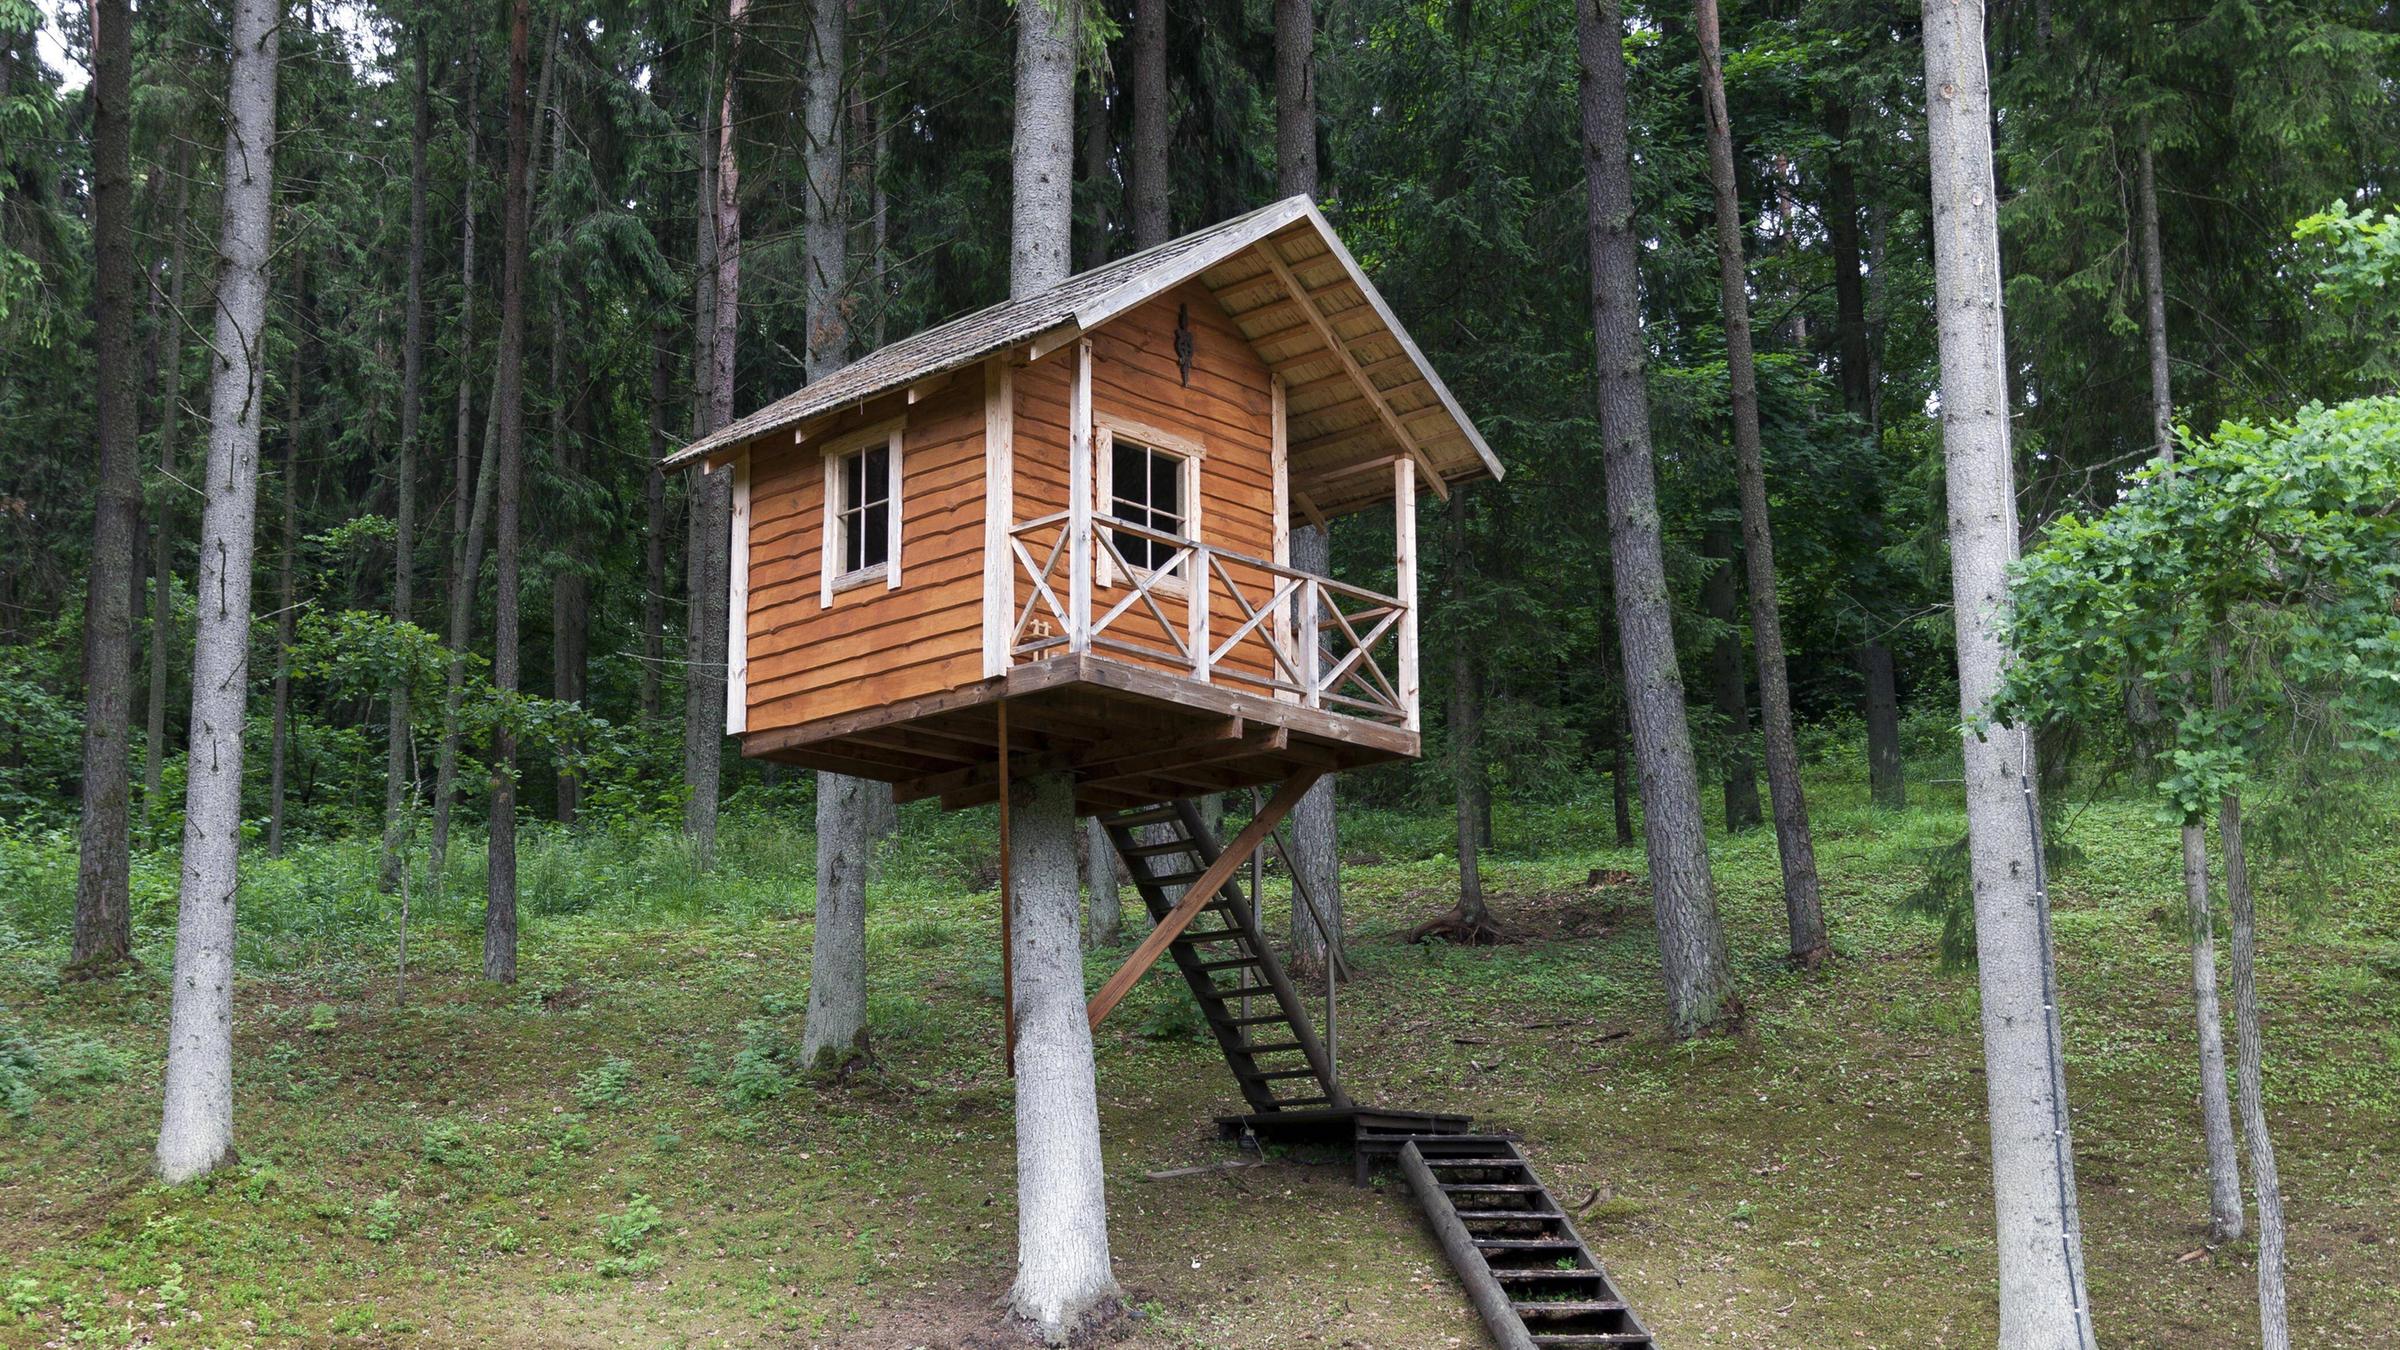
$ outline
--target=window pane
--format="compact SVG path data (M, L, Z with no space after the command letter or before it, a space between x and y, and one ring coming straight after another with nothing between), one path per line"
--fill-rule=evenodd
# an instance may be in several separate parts
M1155 527L1167 532L1182 534L1184 521L1182 494L1182 460L1175 456L1157 454L1152 457L1151 502Z
M889 560L889 503L879 500L872 503L859 515L857 533L860 560L853 568L878 566Z
M1148 504L1147 458L1149 454L1143 447L1120 440L1114 444L1111 468L1113 496L1121 506L1138 506ZM1121 510L1115 513L1135 518L1130 512Z
M889 453L887 445L862 452L858 459L860 480L859 501L863 504L889 501Z

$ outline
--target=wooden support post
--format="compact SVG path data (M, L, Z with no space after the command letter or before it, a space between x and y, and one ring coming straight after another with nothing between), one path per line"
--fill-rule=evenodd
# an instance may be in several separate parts
M1187 643L1191 650L1194 679L1203 683L1211 682L1213 666L1211 655L1211 598L1214 580L1210 549L1205 545L1197 545L1186 556L1188 574L1185 599L1187 608Z
M1323 628L1320 615L1324 591L1318 578L1309 575L1303 579L1295 592L1299 622L1297 635L1302 704L1311 709L1322 705L1321 677L1320 673L1323 653Z
M1091 642L1092 596L1094 568L1092 526L1094 482L1092 400L1092 353L1089 341L1078 342L1072 356L1069 422L1069 506L1066 543L1069 554L1068 645L1071 652L1087 652Z
M727 735L739 735L746 730L747 694L747 652L752 505L751 500L751 461L747 449L732 463L732 497L727 610L727 683L725 709L725 728Z
M1271 375L1270 386L1272 526L1272 562L1279 568L1290 567L1291 494L1288 447L1288 390L1282 375ZM1276 606L1270 640L1278 652L1292 652L1293 616L1286 606ZM1282 701L1291 702L1299 696L1292 690L1276 689L1273 696Z
M1417 589L1416 512L1416 461L1404 456L1394 461L1396 560L1396 596L1403 608L1399 624L1398 647L1398 694L1402 703L1407 730L1420 731L1419 615Z
M986 678L1005 675L1011 665L1010 652L1013 635L1016 564L1008 543L1015 512L1013 481L1013 377L1007 353L990 359L985 368L985 443L984 452L985 506L982 637L983 673Z
M998 817L1000 840L1001 957L1004 1011L1004 1065L1007 1076L1013 1077L1016 1034L1013 988L1013 871L1010 839L1011 809L1009 786L1010 749L1007 720L1007 700L1001 699L995 705L998 747Z
M1093 995L1087 1007L1087 1019L1095 1029L1238 870L1245 858L1295 806L1306 791L1322 776L1323 770L1306 769L1285 782L1263 808L1182 895L1175 907L1157 923L1118 971Z

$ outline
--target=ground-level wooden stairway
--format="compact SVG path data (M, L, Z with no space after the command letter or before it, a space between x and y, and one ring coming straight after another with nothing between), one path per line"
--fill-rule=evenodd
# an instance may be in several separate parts
M1231 876L1168 946L1236 1079L1250 1112L1217 1119L1223 1133L1277 1142L1348 1145L1360 1185L1377 1162L1397 1164L1497 1344L1506 1350L1546 1347L1654 1347L1653 1340L1511 1137L1474 1133L1467 1115L1358 1106L1349 1098L1286 973L1261 932L1251 898ZM1211 870L1223 851L1194 803L1181 800L1101 817L1104 828L1155 922L1168 919L1186 887Z

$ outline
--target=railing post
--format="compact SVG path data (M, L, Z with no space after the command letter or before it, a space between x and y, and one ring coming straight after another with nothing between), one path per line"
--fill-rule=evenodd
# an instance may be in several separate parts
M1194 679L1204 683L1210 682L1212 675L1210 612L1213 570L1210 551L1207 546L1195 543L1186 556L1187 578L1186 586L1188 638L1192 651Z
M1322 653L1322 628L1319 617L1322 598L1319 580L1312 575L1304 579L1296 593L1299 609L1298 642L1304 706L1317 709L1323 703L1320 676Z
M1416 466L1413 457L1403 455L1394 460L1396 561L1396 599L1402 608L1398 639L1398 688L1406 730L1420 731L1419 684L1419 641L1416 562Z
M1069 503L1067 524L1069 562L1068 649L1076 654L1090 650L1091 639L1093 567L1092 508L1093 485L1092 358L1090 342L1078 342L1072 355L1069 431Z

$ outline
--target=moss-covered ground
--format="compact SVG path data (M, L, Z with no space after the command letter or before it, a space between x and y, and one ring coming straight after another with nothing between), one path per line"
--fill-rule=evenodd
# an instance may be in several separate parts
M407 1003L395 1003L392 908L368 892L369 845L317 844L250 867L237 1030L239 1164L208 1183L170 1190L148 1181L165 1017L173 858L141 859L142 972L103 984L58 983L71 840L0 836L0 1089L0 1342L984 1345L1015 1248L1011 1095L1001 1064L988 819L909 816L870 913L877 1067L836 1083L793 1076L811 937L807 818L767 802L729 821L722 867L703 877L657 832L538 833L528 852L522 984L506 990L478 979L474 851L455 856L448 900L419 884ZM1503 854L1487 869L1496 912L1523 940L1489 950L1409 947L1402 935L1454 897L1441 818L1367 817L1352 831L1345 883L1358 971L1340 996L1340 1064L1362 1099L1462 1111L1518 1132L1653 1329L1671 1346L1989 1346L1997 1305L1974 979L1937 970L1934 929L1892 909L1962 822L1953 786L1919 785L1913 810L1874 812L1855 783L1829 773L1811 787L1838 961L1816 977L1784 971L1774 841L1764 830L1716 841L1714 860L1749 1017L1733 1036L1664 1042L1644 893L1591 875L1641 870L1641 853L1609 844L1605 810L1502 815ZM1209 1122L1234 1103L1230 1081L1170 977L1152 977L1097 1036L1113 1250L1139 1346L1475 1346L1484 1334L1400 1187L1351 1188L1346 1167L1303 1156L1155 1181L1144 1174L1236 1157ZM2252 1245L2208 1249L2173 838L2132 803L2104 800L2073 813L2078 858L2057 880L2059 940L2094 1318L2108 1345L2233 1345L2254 1341ZM2372 839L2364 879L2299 919L2272 906L2264 941L2270 1100L2291 1219L2294 1340L2315 1348L2400 1345L2400 848ZM1095 983L1122 951L1091 956Z

